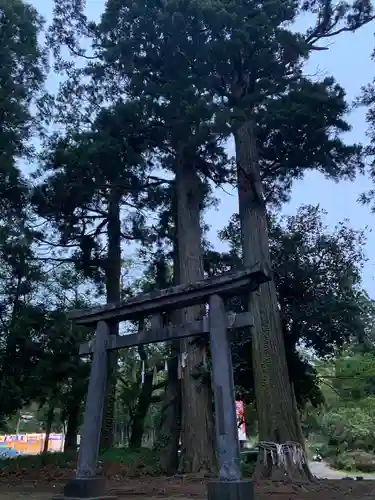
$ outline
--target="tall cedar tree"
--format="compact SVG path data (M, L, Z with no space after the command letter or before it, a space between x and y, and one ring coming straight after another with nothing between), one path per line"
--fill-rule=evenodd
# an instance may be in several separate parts
M319 10L317 26L306 35L294 34L286 29L286 25L295 20L299 11L295 2L279 2L276 9L274 1L257 4L245 2L223 2L215 21L212 21L217 5L212 4L201 17L213 43L207 45L215 55L207 59L208 51L204 54L210 68L207 74L211 76L210 89L216 77L216 92L225 103L236 149L239 204L244 264L251 266L258 263L271 267L267 222L266 199L262 176L268 171L261 168L263 161L272 172L284 183L282 193L285 199L291 179L296 177L303 166L324 168L328 175L337 177L338 170L331 167L341 167L341 176L348 170L342 159L357 159L357 149L344 147L332 134L328 121L339 131L346 128L337 109L335 115L322 115L322 106L326 106L327 88L332 82L327 81L314 85L302 77L302 63L321 38L332 35L339 21L348 22L348 29L354 29L370 18L371 5L355 3L351 13L335 10L331 2L304 4L305 10ZM249 297L249 307L254 315L255 325L252 334L253 362L260 440L276 442L296 441L304 443L295 406L294 395L289 380L275 285L273 281L261 287L260 292ZM270 131L269 141L264 141L262 126L272 112L278 110L294 119L294 109L300 110L301 96L310 89L309 104L316 101L316 108L310 108L311 117L303 116L293 138L294 150L300 152L302 148L295 140L302 135L301 145L309 145L309 156L288 156L289 118ZM272 470L259 460L256 475L267 476ZM267 152L273 153L271 162L267 164ZM268 148L276 138L274 152ZM305 135L307 127L312 132L310 136ZM341 113L346 107L341 99ZM287 165L293 166L291 170L285 173ZM318 127L310 128L315 123Z
M0 313L1 320L0 339L1 356L0 363L0 397L4 404L1 407L1 416L15 410L23 403L22 390L22 381L25 373L34 360L32 351L23 359L15 355L25 338L26 332L34 323L38 312L30 303L33 287L41 279L39 266L35 264L34 256L31 249L32 235L26 230L27 202L27 185L20 173L17 163L20 159L29 159L32 152L29 141L34 129L35 121L31 111L31 104L35 103L40 94L45 76L46 62L43 51L37 41L42 27L42 21L35 9L20 0L0 0L1 15L0 24L0 112L1 116L0 139Z
M179 445L181 426L181 382L179 378L178 361L182 346L179 346L179 340L171 341L170 352L170 357L168 361L168 383L165 392L157 440L154 446L160 454L162 467L169 475L176 473L179 463ZM163 262L169 262L173 269L173 282L176 284L180 283L179 274L179 247L177 235L177 199L175 187L172 183L170 187L164 194L165 198L161 206L159 222L157 229L159 246L163 255ZM199 367L201 383L210 384L210 376L204 365ZM174 311L168 319L174 324L178 324L182 321L178 311ZM209 190L207 185L207 193L204 197L201 209L207 207L212 201L209 195Z
M107 304L121 301L121 273L122 263L121 242L142 240L145 235L145 219L143 210L145 202L145 190L158 185L150 181L147 174L149 167L144 156L148 146L149 136L146 122L142 121L142 113L136 103L120 103L100 113L88 132L70 133L52 138L49 148L44 153L45 159L41 174L49 174L34 191L33 202L40 216L45 218L57 233L57 240L47 244L70 251L69 259L101 288L104 283ZM113 425L117 362L117 354L112 352L109 356L109 374L101 444L105 449L113 445ZM118 335L118 326L112 326L111 334ZM57 255L56 260L66 260L65 256Z
M109 2L98 27L104 61L111 63L121 77L118 81L128 81L128 85L118 89L141 99L154 125L164 131L164 138L159 147L161 164L174 174L176 194L177 239L178 253L177 272L180 283L194 282L204 277L201 226L201 214L207 189L203 174L218 176L224 174L225 153L218 143L220 138L212 124L212 119L218 107L207 95L198 93L198 77L192 78L190 82L180 78L179 74L188 69L185 60L175 61L167 56L174 49L167 38L161 46L158 41L162 33L155 28L152 9L143 18L144 24L134 25L130 36L128 30L134 12L125 10L115 2ZM181 469L186 472L213 471L216 465L215 461L211 389L201 369L205 366L206 344L189 339L181 342L181 352L186 362L181 382L182 394L182 422L181 426L182 458ZM195 307L185 311L180 321L193 321L202 314L202 309ZM134 72L128 73L121 63L131 52L140 65L133 66ZM171 21L168 25L177 37L178 27ZM118 50L113 51L113 38ZM153 73L148 74L149 67ZM176 72L176 61L179 66Z

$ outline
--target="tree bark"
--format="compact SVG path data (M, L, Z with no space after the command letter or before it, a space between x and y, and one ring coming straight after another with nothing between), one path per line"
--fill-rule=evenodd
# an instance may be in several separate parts
M42 453L44 454L48 453L49 442L49 438L51 433L54 417L55 411L55 405L53 400L49 402L48 406L48 410L46 420L45 438L44 439L43 449Z
M178 470L178 453L181 425L181 384L178 375L178 360L180 352L179 340L171 341L171 355L167 362L168 368L168 382L165 390L161 415L161 419L156 442L154 449L158 451L160 455L161 469L168 475L174 475Z
M252 293L249 299L249 306L254 318L254 327L251 331L254 378L260 441L283 443L290 441L299 442L302 436L298 413L295 406L287 365L285 349L276 290L274 280L261 286L257 293ZM251 266L259 263L271 268L268 234L267 214L263 194L257 154L257 148L254 122L249 121L239 126L235 131L236 156L238 173L239 212L240 218L244 265ZM273 467L264 466L263 460L259 460L255 472L256 477L270 477Z
M160 424L158 429L156 442L154 448L160 455L160 461L162 470L168 475L173 475L177 473L179 464L179 454L178 454L181 429L181 384L178 375L178 362L180 354L180 341L176 339L170 342L170 356L167 362L168 375L166 388L164 393ZM173 284L176 285L180 283L178 264L179 266L177 232L177 203L176 192L174 191L171 208L174 215L173 240ZM171 323L180 324L180 316L179 311L174 311L170 316Z
M77 439L79 428L80 415L81 405L81 400L72 400L68 405L67 411L68 415L67 420L67 426L65 438L64 443L64 452L71 451L77 451Z
M108 244L107 256L105 268L107 303L115 303L121 301L121 232L120 203L121 197L116 187L111 187L109 192L108 205L107 246ZM113 447L114 443L114 422L116 391L118 356L118 352L115 350L108 352L107 356L108 364L108 373L106 395L103 416L100 448L103 450ZM110 335L118 335L119 331L119 324L109 324Z
M150 404L153 391L153 372L150 368L144 346L139 346L138 352L139 350L140 357L144 364L144 379L138 399L137 404L132 421L131 437L129 443L129 448L137 449L141 448L144 431L145 421Z
M182 443L181 470L186 473L195 473L201 471L213 472L216 468L216 458L214 450L214 435L212 405L212 393L210 385L203 379L201 371L204 364L206 346L194 339L181 340L181 354L186 362L186 366L181 368L182 414L181 438ZM200 210L203 194L203 190L194 166L190 163L184 163L182 156L177 158L176 171L177 219L177 230L179 265L179 277L181 283L196 282L204 277L201 237ZM191 321L199 318L202 314L202 307L193 307L185 310L182 316L184 321Z

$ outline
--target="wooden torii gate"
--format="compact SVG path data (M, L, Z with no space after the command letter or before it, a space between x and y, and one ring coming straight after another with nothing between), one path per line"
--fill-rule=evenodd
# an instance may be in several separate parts
M62 498L67 500L78 499L91 499L102 500L110 498L105 478L97 475L98 458L102 418L107 378L107 351L122 348L200 335L209 333L212 363L212 383L214 391L215 412L216 445L219 470L219 479L208 484L208 500L251 500L253 496L252 482L241 480L239 447L232 364L228 330L252 325L251 314L241 313L231 317L225 312L224 299L243 294L248 294L257 290L261 284L271 280L268 271L259 266L254 268L235 271L187 285L181 285L141 295L115 305L108 305L72 312L70 317L76 324L96 327L95 339L80 346L80 355L92 354L92 361L77 468L75 477L66 484ZM208 318L179 325L162 326L162 313L204 303L209 304ZM139 319L151 316L151 328L134 334L119 336L109 335L108 323Z

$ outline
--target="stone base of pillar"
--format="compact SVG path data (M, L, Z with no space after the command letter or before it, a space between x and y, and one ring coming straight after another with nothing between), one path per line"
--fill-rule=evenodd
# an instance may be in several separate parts
M109 494L107 484L106 478L98 476L100 477L80 478L72 478L65 486L62 494L54 497L54 500L116 500L115 496Z
M237 481L224 481L217 480L208 483L207 488L208 496L208 500L254 500L254 486L252 481L243 480Z

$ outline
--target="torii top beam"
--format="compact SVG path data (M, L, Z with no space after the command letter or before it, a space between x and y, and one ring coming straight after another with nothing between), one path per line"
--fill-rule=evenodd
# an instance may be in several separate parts
M192 284L185 284L140 295L117 304L109 304L87 309L73 311L68 315L76 324L85 325L94 325L100 321L118 322L150 315L158 312L174 310L204 303L213 295L230 296L246 292L250 293L258 289L261 284L271 280L271 272L262 266L258 265L251 268L246 268L199 281Z

